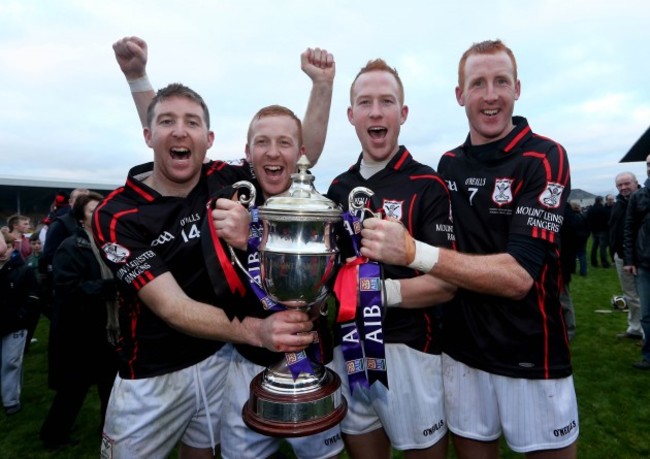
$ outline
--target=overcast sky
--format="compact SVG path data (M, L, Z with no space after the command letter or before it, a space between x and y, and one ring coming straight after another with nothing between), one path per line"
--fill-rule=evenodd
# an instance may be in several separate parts
M354 162L361 149L346 116L349 86L356 72L371 58L382 57L400 72L410 112L399 139L418 160L436 167L441 154L463 142L469 130L464 112L454 97L458 58L474 42L500 37L515 51L523 91L514 112L527 117L534 131L563 143L571 161L573 187L597 193L612 191L615 173L630 169L643 181L646 176L644 163L617 163L650 125L650 4L645 0L600 1L566 0L519 1L349 0L306 1L184 0L93 1L83 0L0 0L0 144L3 149L0 176L77 180L122 184L130 166L151 160L153 152L145 145L128 87L114 59L111 43L124 36L137 35L149 42L149 75L155 89L177 80L200 92L210 106L215 143L208 155L215 159L235 159L243 156L247 125L258 108L273 103L284 104L303 116L311 82L300 70L299 54L308 47L323 47L334 53L337 69L329 131L322 159L314 170L318 189L324 193L332 178Z

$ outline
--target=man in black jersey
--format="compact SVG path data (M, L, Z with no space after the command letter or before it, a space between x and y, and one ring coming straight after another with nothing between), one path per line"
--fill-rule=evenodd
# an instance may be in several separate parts
M301 122L291 110L275 105L261 109L253 118L249 126L246 150L247 161L252 165L257 189L258 205L263 204L266 199L287 190L291 183L290 174L295 171L298 158L305 151L302 145ZM284 358L282 354L244 344L235 344L225 390L229 395L223 403L222 458L253 459L272 456L278 450L283 439L265 436L250 429L243 421L241 414L242 408L249 396L249 382L266 367ZM218 199L212 215L216 234L234 247L245 250L248 242L249 214L241 205L228 199ZM284 439L292 446L296 457L302 459L334 458L343 448L339 425L322 432L309 436ZM239 318L250 316L265 317L275 312L265 310L252 290L247 288L246 294L233 300L228 312ZM330 363L332 353L327 321L322 317L318 322L320 363ZM249 283L243 274L239 273L244 282ZM226 189L230 196L233 190ZM246 267L246 259L241 262Z
M384 275L383 288L386 292L385 310L373 304L343 304L346 297L362 296L361 291L367 292L370 278L353 283L355 290L348 295L337 291L339 319L350 309L350 318L340 322L334 355L335 368L341 376L343 393L348 401L348 413L341 425L348 453L354 458L389 458L392 448L403 451L406 458L424 457L445 458L447 449L447 430L442 392L439 317L434 305L452 298L454 289L445 283L411 269L387 265L382 267ZM368 62L358 73L351 86L348 119L355 128L362 150L355 165L332 181L327 195L348 210L348 197L353 188L363 186L375 193L370 199L364 192L354 196L354 201L374 212L384 212L387 217L401 222L410 233L433 244L451 248L453 242L448 193L443 180L430 168L415 161L407 149L399 144L400 126L407 120L408 108L404 103L404 88L397 72L379 58Z
M361 253L371 258L421 270L458 286L457 296L445 307L443 319L443 361L445 400L449 426L459 458L497 458L499 454L498 438L503 434L512 450L544 458L572 458L576 456L578 417L567 336L559 299L559 237L565 204L570 191L569 166L565 150L558 143L534 134L524 118L512 116L520 91L514 54L499 40L475 44L464 53L459 64L459 84L455 92L458 103L465 108L471 132L463 145L443 155L438 170L447 183L451 197L457 252L416 241L397 223L375 219L365 220Z
M115 273L120 285L120 321L122 334L119 346L122 364L109 404L102 444L102 455L106 457L164 457L181 440L181 457L212 457L219 438L220 405L232 349L225 342L245 343L275 351L289 352L301 350L312 341L312 337L301 333L311 330L312 324L307 314L296 311L283 311L266 318L246 317L241 320L228 317L222 308L227 306L214 290L205 266L200 237L208 201L218 190L239 180L252 178L249 166L205 161L207 150L211 147L214 135L209 129L209 112L201 97L186 86L175 84L159 90L146 112L145 141L154 151L154 162L132 168L124 187L117 189L98 207L93 220L94 236L107 263ZM131 37L115 44L116 56L125 75L141 66L143 76L147 52ZM154 93L141 82L131 86L137 105ZM324 90L314 98L316 105L329 109L327 81L322 79ZM224 288L238 288L237 280L226 276L223 280ZM131 53L124 54L123 44Z

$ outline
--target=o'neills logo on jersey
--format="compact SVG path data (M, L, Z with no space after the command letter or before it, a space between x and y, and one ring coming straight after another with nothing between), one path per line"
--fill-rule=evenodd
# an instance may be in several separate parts
M510 204L513 200L512 187L511 187L514 180L510 178L496 178L494 189L492 194L492 198L493 202L499 206Z
M107 259L112 262L121 264L124 263L130 254L129 250L119 244L110 242L103 245L102 249L105 254Z
M556 208L560 207L561 197L565 187L558 183L551 182L547 182L545 190L540 194L539 198L539 202L544 206L551 208Z
M386 217L395 218L393 219L401 220L402 216L402 209L404 201L388 200L384 200L383 207Z

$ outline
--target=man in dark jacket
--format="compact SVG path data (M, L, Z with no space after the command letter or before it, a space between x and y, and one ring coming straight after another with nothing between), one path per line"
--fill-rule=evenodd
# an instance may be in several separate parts
M54 255L56 251L65 239L75 234L78 225L71 213L71 209L75 201L79 196L88 194L90 191L84 188L77 188L71 192L68 202L58 208L52 222L48 225L40 266L43 271L44 277L43 294L44 312L47 317L51 315L53 287L53 279L52 266ZM58 202L61 195L59 195L56 200Z
M650 318L650 179L650 154L646 159L648 178L645 182L643 187L631 195L626 213L624 229L624 270L636 277L636 285L640 300L641 308L641 324L645 338L642 350L642 361L633 364L634 368L646 370L650 370Z
M603 205L603 196L596 197L594 205L587 211L587 218L592 235L593 241L591 251L591 263L593 267L598 267L598 252L600 252L600 260L603 268L608 268L610 265L607 255L608 239L608 225L611 207Z
M621 338L642 339L643 333L640 322L640 302L635 283L635 278L623 269L624 247L624 232L625 216L630 196L640 187L633 172L620 172L614 180L619 193L611 212L609 223L609 241L610 253L615 264L626 305L628 309L628 326L626 331L617 335Z
M22 380L22 367L24 350L27 333L28 317L31 310L38 306L38 287L35 274L25 263L19 252L13 249L15 238L8 233L2 233L6 244L2 244L0 252L0 381L2 401L5 411L9 416L21 410L20 399Z

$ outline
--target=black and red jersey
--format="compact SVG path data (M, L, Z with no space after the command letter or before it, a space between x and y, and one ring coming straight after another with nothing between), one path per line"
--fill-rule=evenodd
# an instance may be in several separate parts
M173 329L139 300L137 294L142 287L160 275L170 272L187 295L197 301L220 306L220 300L215 293L205 267L200 237L202 224L207 214L206 205L210 196L217 190L238 180L251 179L250 169L246 163L236 165L218 161L202 165L201 179L187 197L162 196L142 182L152 171L153 163L136 166L129 173L125 186L115 190L97 207L93 219L93 231L102 255L118 281L120 296L120 319L121 339L118 347L121 357L120 377L131 379L143 378L172 372L197 363L217 351L223 343L193 337Z
M453 232L450 217L449 195L444 182L432 168L416 162L404 146L400 146L399 150L384 169L365 180L360 174L361 154L356 164L347 171L334 179L326 195L347 210L349 194L353 188L360 186L370 189L375 195L369 200L364 194L354 197L362 207L366 207L375 212L381 211L384 215L401 221L412 236L419 240L441 247L451 248L453 244ZM386 343L404 343L423 352L440 353L439 314L434 306L428 308L416 309L388 308L383 324L384 339ZM410 268L384 265L384 277L394 279L410 278L421 274Z
M532 275L535 284L523 300L513 300L459 289L454 301L445 306L443 325L443 350L455 359L475 368L501 375L534 379L561 378L571 374L570 354L559 297L560 282L559 237L566 202L570 192L570 171L565 149L555 141L534 134L524 118L514 117L515 128L506 138L487 145L472 146L468 138L464 144L442 156L437 170L447 183L451 199L456 243L459 252L484 255L510 252L518 261L535 256L533 263L521 263ZM520 253L527 244L542 248L533 255Z

